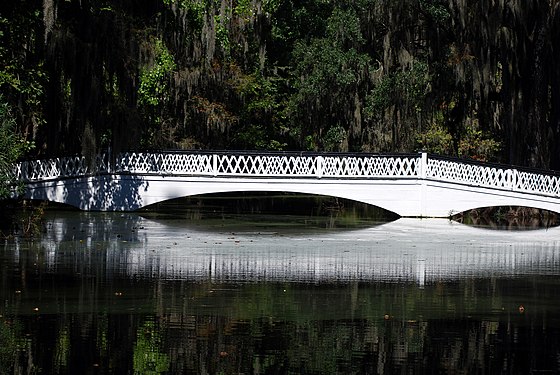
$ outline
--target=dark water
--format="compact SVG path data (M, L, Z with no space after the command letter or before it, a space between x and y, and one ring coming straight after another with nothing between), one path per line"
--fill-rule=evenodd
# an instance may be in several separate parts
M386 223L356 221L353 225L297 215L270 216L263 214L239 217L219 214L153 214L149 216L51 211L46 218L47 230L40 239L7 241L0 246L0 373L85 374L530 374L560 373L560 229L511 232L474 228L445 220L398 220Z

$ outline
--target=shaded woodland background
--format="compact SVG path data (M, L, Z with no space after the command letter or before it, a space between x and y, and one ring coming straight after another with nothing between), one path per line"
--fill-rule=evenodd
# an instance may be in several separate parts
M19 133L35 145L31 156L90 155L110 148L115 152L127 149L240 149L378 152L405 152L423 150L450 155L560 170L560 0L547 0L111 0L9 0L0 3L0 83L2 99L9 105Z

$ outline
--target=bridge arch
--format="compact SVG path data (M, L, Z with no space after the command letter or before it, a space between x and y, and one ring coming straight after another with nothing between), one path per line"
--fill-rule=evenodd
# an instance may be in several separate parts
M155 204L164 203L176 199L194 197L203 197L213 195L218 195L222 194L227 195L234 193L261 193L265 194L284 193L302 195L320 198L337 198L356 203L363 204L367 206L375 207L397 216L400 216L386 207L385 202L375 202L359 200L354 197L348 197L348 194L328 194L325 192L319 192L315 189L281 188L283 187L271 188L262 187L264 188L253 187L249 189L245 186L235 186L235 184L231 184L226 188L209 189L203 193L195 194L188 193L188 195L182 195L179 192L178 196L156 202L149 205L145 205L141 208L145 208ZM266 194L262 197L266 199Z

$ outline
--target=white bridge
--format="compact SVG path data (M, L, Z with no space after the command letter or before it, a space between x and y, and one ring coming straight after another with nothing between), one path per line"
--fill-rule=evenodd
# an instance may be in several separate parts
M16 166L15 177L25 184L25 198L52 201L71 205L83 210L106 211L133 211L149 205L175 198L212 193L255 191L306 193L344 198L377 206L396 213L403 217L446 217L469 209L494 206L522 206L549 210L560 213L560 174L429 155L425 153L400 155L308 153L204 152L168 152L152 153L130 152L111 157L103 154L91 161L82 156L23 162Z

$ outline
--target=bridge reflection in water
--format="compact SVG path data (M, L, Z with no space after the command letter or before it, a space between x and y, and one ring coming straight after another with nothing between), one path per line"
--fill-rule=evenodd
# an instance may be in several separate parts
M143 373L146 368L137 358L145 358L160 366L160 373L250 373L363 374L427 373L511 374L558 373L560 366L560 306L557 299L560 268L560 228L519 232L482 230L441 219L404 219L364 229L351 230L306 228L257 221L236 226L224 221L170 219L155 221L133 214L75 212L48 212L49 229L40 240L7 242L0 254L0 298L0 327L5 332L17 332L11 327L24 327L12 347L26 343L9 361L18 365L16 373L28 373L37 368L49 373Z
M132 214L121 215L91 214L86 215L82 227L73 228L63 219L52 220L48 234L41 240L46 252L47 267L54 267L69 262L79 268L81 273L92 273L88 265L104 263L107 277L120 274L127 277L152 278L172 280L207 281L225 283L270 281L309 282L381 281L414 282L421 286L427 283L467 278L514 277L518 274L555 275L560 267L560 228L515 232L483 230L443 219L403 219L366 229L326 231L319 230L296 232L278 227L246 228L234 232L226 227L203 228L180 221L157 222ZM73 259L63 260L70 252ZM78 247L85 251L69 250Z

